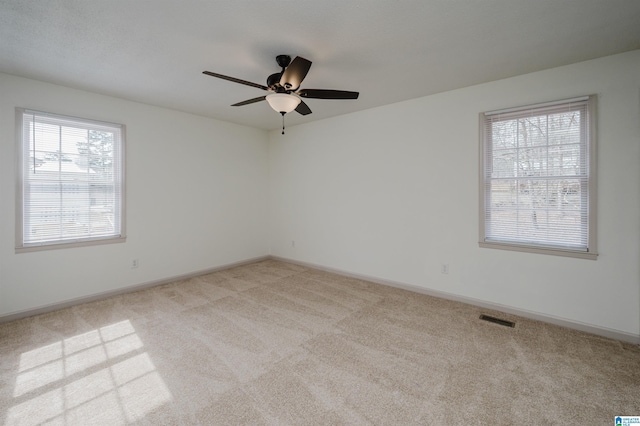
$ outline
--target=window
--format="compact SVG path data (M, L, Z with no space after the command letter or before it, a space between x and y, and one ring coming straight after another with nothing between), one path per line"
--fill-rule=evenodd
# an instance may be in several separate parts
M17 196L17 232L16 251L22 251L124 241L124 126L17 108L19 181Z
M596 170L595 163L595 96L587 97L481 114L480 209L480 246L594 259L596 258L595 205Z

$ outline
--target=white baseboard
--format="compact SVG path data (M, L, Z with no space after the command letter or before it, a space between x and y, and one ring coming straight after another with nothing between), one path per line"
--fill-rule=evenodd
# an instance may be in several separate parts
M307 262L276 256L266 255L181 275L147 282L112 290L41 306L37 308L18 311L0 316L0 323L7 322L80 304L105 299L113 296L132 292L177 281L257 262L272 259L329 272L344 276L355 278L440 298L459 302L483 308L506 313L585 332L604 337L640 345L640 336L621 331L579 322L536 312L521 309L482 300L434 290L410 284L392 281L366 275L352 273L347 271Z
M540 313L512 307L482 300L425 288L415 285L391 281L370 276L352 273L351 272L316 264L296 260L278 256L269 256L272 259L333 273L340 275L372 282L379 284L398 288L440 298L459 302L483 308L506 313L526 318L556 325L571 329L577 330L596 335L621 341L640 345L640 336L617 330L593 325Z
M40 306L36 308L17 311L4 315L0 316L0 323L7 322L31 316L45 313L65 308L84 303L101 300L118 295L137 291L148 288L166 284L171 282L190 278L261 261L270 259L270 256L266 255L202 270L162 279L150 281L90 295L76 298L68 299L64 301Z

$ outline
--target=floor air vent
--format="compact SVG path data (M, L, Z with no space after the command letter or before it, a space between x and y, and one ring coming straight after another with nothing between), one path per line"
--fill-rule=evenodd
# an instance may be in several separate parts
M515 328L515 322L513 322L486 315L482 314L479 319L490 322L504 326L513 328L514 326Z

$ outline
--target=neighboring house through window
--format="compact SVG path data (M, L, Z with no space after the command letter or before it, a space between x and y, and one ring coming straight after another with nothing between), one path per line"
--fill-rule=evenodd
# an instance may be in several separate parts
M17 199L17 220L16 251L22 251L124 241L124 125L113 124L17 108L18 131L19 181Z
M596 259L596 218L595 97L591 96L481 114L480 205L480 246L484 247L552 254L592 259Z

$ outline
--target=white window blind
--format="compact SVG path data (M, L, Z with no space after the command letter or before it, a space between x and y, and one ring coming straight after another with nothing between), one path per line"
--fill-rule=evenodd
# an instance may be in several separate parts
M481 243L492 243L588 253L594 251L595 241L594 233L595 209L591 209L594 198L594 170L592 170L593 140L592 130L593 98L586 97L577 99L483 114L482 133L483 144L481 166L481 223Z
M124 129L122 125L94 121L22 109L18 109L18 119L20 123L21 145L20 156L21 170L20 174L21 192L19 196L19 226L17 249L61 244L88 243L124 238L123 213L124 178Z

